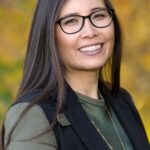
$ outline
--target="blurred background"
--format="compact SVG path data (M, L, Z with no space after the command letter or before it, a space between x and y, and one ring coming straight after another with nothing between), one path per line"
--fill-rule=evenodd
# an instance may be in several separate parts
M121 85L130 91L133 97L135 103L139 111L145 126L149 139L150 141L150 26L149 28L150 20L150 0L112 0L115 7L115 10L119 17L123 28L124 45L123 60L121 72ZM0 126L4 118L6 112L9 106L13 101L15 97L21 78L23 65L27 44L29 31L32 18L36 3L36 0L0 0Z

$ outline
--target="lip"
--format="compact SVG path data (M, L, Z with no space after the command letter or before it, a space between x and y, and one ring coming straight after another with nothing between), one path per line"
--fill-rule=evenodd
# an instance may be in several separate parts
M86 56L91 56L89 57L97 55L103 51L103 49L104 43L95 43L93 44L88 44L83 46L78 49L82 54ZM96 45L101 45L101 48L99 48L93 51L81 51L82 48L90 47L91 46L95 46Z
M92 43L94 44L90 44L84 45L77 49L79 50L86 47L97 45L102 45L103 47L104 43Z

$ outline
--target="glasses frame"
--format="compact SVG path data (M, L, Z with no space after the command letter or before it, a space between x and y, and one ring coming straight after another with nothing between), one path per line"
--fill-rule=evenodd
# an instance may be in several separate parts
M71 33L69 33L65 31L64 30L61 24L61 21L64 19L68 18L68 16L66 17L61 18L55 22L57 23L55 24L59 24L60 27L64 33L69 34L74 34L80 32L83 28L85 23L85 19L89 19L90 22L94 27L99 28L105 28L109 26L112 22L113 21L114 9L108 8L105 8L101 9L97 11L95 11L90 14L86 16L76 15L72 15L75 16L82 17L83 18L83 22L79 30ZM101 27L95 25L92 21L91 16L95 13L99 11L103 11L101 10L107 10L111 17L111 20L109 24L105 26Z

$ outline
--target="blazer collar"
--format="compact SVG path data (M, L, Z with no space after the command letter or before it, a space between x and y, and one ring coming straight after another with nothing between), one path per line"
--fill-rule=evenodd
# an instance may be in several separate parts
M108 147L103 140L96 130L95 128L87 116L85 112L80 104L76 95L73 91L68 84L67 91L67 96L66 107L67 107L64 112L68 120L70 121L75 132L81 140L84 143L88 150L96 150L101 147L103 149L101 150L106 150L110 149Z
M69 85L67 85L67 98L65 106L64 113L69 121L70 121L74 130L78 136L86 146L88 150L96 150L101 147L102 150L106 150L110 149L108 147L91 122L80 104L76 95ZM126 132L133 146L136 150L146 150L150 149L148 144L145 140L144 135L142 139L141 137L142 133L141 129L133 116L129 107L123 100L124 99L120 99L117 97L113 97L104 85L101 85L100 89L105 100L108 105L112 108ZM144 147L145 144L145 149Z
M124 98L128 98L129 97L124 97L123 99L123 95L122 94L120 98L119 94L118 96L112 96L108 90L107 89L105 85L102 85L101 87L101 91L107 104L112 108L114 112L121 124L125 131L133 146L136 150L149 150L150 148L148 144L148 142L145 136L144 137L144 133L139 125L139 124L135 118L132 108L129 105L133 104L132 103L132 102L129 104L126 102L131 100L127 100Z

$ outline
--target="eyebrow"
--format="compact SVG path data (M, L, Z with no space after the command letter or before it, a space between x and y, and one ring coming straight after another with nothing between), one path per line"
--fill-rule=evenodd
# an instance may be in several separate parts
M91 12L98 10L108 9L105 7L96 7L92 9L91 8Z
M81 15L78 13L69 13L71 14L67 14L59 18L59 20L69 17L77 15ZM96 7L92 9L91 8L90 13L91 13L98 10L108 9L105 7Z

